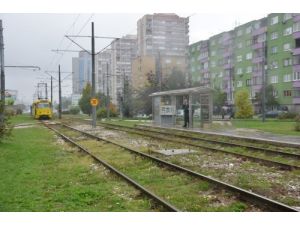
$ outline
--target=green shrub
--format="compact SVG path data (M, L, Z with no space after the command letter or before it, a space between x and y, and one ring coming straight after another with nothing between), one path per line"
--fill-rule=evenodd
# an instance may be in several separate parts
M295 119L298 114L297 113L289 112L282 112L284 113L280 113L278 117L280 119Z
M69 111L70 113L71 114L76 115L80 112L80 108L77 106L72 106Z
M23 110L19 108L16 110L16 114L19 115L21 115L23 112Z
M102 107L98 109L97 112L97 118L100 119L105 118L107 114L107 111L105 107Z
M105 107L102 107L98 109L97 112L97 118L99 119L106 118L107 114L107 111ZM112 105L110 105L110 115L108 116L113 117L117 117L118 115L117 110L116 112L116 107Z
M5 117L9 117L8 118L12 116L16 115L16 113L14 109L10 108L5 108L4 113Z

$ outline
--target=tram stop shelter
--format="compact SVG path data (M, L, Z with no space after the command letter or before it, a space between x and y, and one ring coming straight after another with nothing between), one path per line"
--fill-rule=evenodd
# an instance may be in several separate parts
M203 128L205 123L209 124L212 122L213 104L213 93L214 89L206 87L194 87L192 88L182 89L165 91L161 92L156 92L149 95L152 99L152 109L153 121L154 125L170 127L183 127L184 122L183 100L187 98L189 105L189 128Z

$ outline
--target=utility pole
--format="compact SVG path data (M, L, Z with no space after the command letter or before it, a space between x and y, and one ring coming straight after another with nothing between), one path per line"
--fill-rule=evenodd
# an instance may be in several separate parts
M59 80L59 100L58 115L59 119L61 119L62 108L61 93L61 79L60 64L58 68Z
M3 33L2 20L0 20L0 52L1 62L0 60L1 66L1 94L0 111L0 126L2 127L4 123L4 118L5 100L5 80L4 63L4 48Z
M53 108L53 78L51 75L51 105Z
M108 67L108 63L106 64L107 68L107 80L106 78L107 84L107 93L106 98L107 102L106 100L107 115L107 120L110 116L110 112L109 109L110 101L109 92L109 88L108 84L109 86L108 78L109 80Z
M92 31L91 41L91 45L92 67L92 98L95 98L95 75L95 45L94 28L94 23L93 21L91 25ZM92 127L95 128L96 126L96 106L92 106Z
M158 51L158 65L157 63L158 69L158 75L159 87L159 91L163 90L162 89L162 81L161 66L160 51Z
M264 42L263 41L263 46L264 56L262 66L263 64L262 73L262 122L265 122L265 100L266 96L264 95L266 95L265 91L266 87L264 86L266 86L265 71L267 66L265 62L266 60L266 47Z

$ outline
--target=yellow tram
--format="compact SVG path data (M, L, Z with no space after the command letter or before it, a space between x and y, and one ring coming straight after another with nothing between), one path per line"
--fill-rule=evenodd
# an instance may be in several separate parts
M50 101L46 99L41 99L34 101L32 105L32 114L35 119L51 119L53 115L52 108L52 106L51 101Z

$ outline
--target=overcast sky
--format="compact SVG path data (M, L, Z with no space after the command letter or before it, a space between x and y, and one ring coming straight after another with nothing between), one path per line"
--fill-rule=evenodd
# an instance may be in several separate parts
M95 34L101 36L107 36L120 37L127 34L136 34L136 26L137 20L143 16L143 13L139 14L135 13L127 13L85 14L52 14L48 13L40 14L12 14L2 13L0 16L3 22L4 32L5 56L5 65L31 65L41 67L41 71L34 71L30 70L6 68L6 89L11 89L18 90L18 99L29 104L32 100L36 87L37 83L48 78L43 71L57 71L60 63L62 71L71 72L72 68L71 60L77 53L66 53L60 55L51 51L53 49L65 49L76 50L80 49L63 36L69 34L73 34L90 35L91 26L90 22L95 22ZM267 15L267 13L231 13L176 13L180 16L186 17L190 15L190 44L200 40L204 40L215 34L225 31L233 29L236 25L245 23L251 20L259 19ZM62 84L63 88L62 92L63 96L70 96L72 90L71 85L71 77ZM110 40L97 39L95 48L99 50L110 42ZM76 40L85 48L90 49L90 39L81 38ZM56 100L58 96L58 88L54 89L54 99Z

